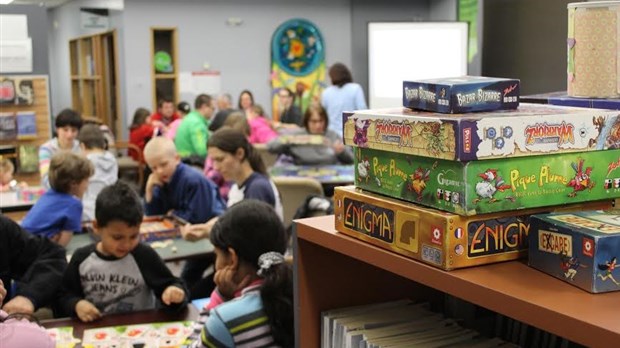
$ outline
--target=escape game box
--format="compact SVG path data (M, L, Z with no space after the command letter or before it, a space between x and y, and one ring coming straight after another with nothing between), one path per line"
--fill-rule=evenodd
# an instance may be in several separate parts
M144 242L148 242L180 238L181 236L179 225L182 225L176 221L173 217L169 216L146 216L140 226L140 239Z
M529 218L531 214L553 211L557 208L542 208L465 217L365 192L352 186L335 188L334 202L335 214L335 227L337 231L416 260L447 270L516 259L525 256L530 228ZM575 211L591 209L609 209L613 206L611 200L556 207L564 211Z
M370 110L343 113L343 136L345 145L370 148L419 156L465 161L511 157L519 157L557 153L578 152L613 149L620 148L620 110L589 109L537 104L521 104L518 109L455 115L410 110L405 108Z
M489 111L507 109L515 109L519 106L520 86L520 80L477 76L462 76L449 78L428 79L415 81L403 81L403 106L408 108L419 109L443 113L462 113L482 111Z
M620 254L620 211L613 210L607 211L598 211L585 211L570 213L551 213L532 216L529 238L529 265L564 281L590 292L595 293L614 291L620 290L620 267L616 267Z
M388 152L364 148L355 148L355 183L358 187L373 192L465 216L488 213L618 198L620 194L620 150L613 150L499 159L483 161L460 162Z

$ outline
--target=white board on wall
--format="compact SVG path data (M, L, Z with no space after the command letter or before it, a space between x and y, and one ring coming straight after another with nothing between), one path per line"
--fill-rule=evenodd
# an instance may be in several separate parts
M402 81L407 80L463 76L467 74L467 23L463 22L373 22L368 24L369 92L369 105L371 109L402 106Z

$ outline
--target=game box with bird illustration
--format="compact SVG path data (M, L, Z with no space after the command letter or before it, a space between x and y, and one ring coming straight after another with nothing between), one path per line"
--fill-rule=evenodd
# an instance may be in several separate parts
M620 256L620 211L612 210L584 211L569 213L554 213L533 215L531 219L528 260L529 265L548 274L592 293L598 293L620 290L620 267L617 263Z
M613 150L573 153L464 162L409 155L364 148L355 148L355 184L362 189L465 216L487 213L558 205L616 198L620 198L620 150Z
M516 259L525 256L530 228L529 217L533 214L560 210L566 212L593 209L609 209L613 206L611 200L542 208L488 214L466 217L425 207L363 191L352 186L335 188L334 198L335 227L337 231L410 258L447 270Z
M424 111L410 110L406 108L367 110L343 113L343 138L346 145L441 159L465 161L512 157L523 157L561 153L594 151L620 148L620 110L589 109L539 104L528 104L522 103L517 110L506 110L449 115Z

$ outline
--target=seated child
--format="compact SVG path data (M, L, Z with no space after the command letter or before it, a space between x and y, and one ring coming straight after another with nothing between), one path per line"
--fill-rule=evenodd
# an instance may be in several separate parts
M42 236L35 236L25 231L16 223L7 217L0 215L0 252L0 284L6 284L7 289L0 288L0 307L9 314L16 313L31 314L39 308L50 305L52 301L56 299L62 277L67 266L65 251L62 247ZM14 286L8 286L12 282Z
M51 187L34 205L27 214L22 222L22 227L32 234L46 236L65 248L71 239L73 232L81 232L81 222L83 208L81 199L88 186L88 181L94 170L93 166L89 160L82 156L68 151L62 151L52 157L49 168L49 182Z
M87 124L82 127L78 137L83 153L89 161L93 164L94 170L94 174L90 177L87 189L82 199L83 208L82 221L90 221L94 219L96 197L103 188L116 182L118 175L118 166L117 161L114 155L105 149L106 145L106 140L104 135L99 126L92 124Z
M171 212L192 224L214 223L216 217L222 214L226 206L220 195L217 187L199 171L181 162L173 141L164 137L156 137L147 144L144 151L145 159L152 171L147 181L145 192L145 203L147 215L159 215ZM198 298L203 294L194 296L193 286L200 281L205 270L213 264L213 255L208 255L187 261L183 269L182 278L187 284L191 291L191 298ZM211 292L213 285L204 291L204 296Z
M0 192L4 192L12 190L18 187L16 186L23 187L28 187L27 183L23 182L18 184L13 178L13 176L15 169L13 162L7 158L3 158L0 155Z
M209 347L218 346L233 347L241 338L246 346L273 346L290 347L294 345L293 287L293 275L290 265L285 262L283 255L286 249L288 239L283 224L271 206L263 202L247 199L234 205L223 215L219 218L211 231L210 239L215 248L216 258L215 270L216 294L212 299L221 303L210 311L203 328L199 343L195 342L194 347Z
M250 143L254 144L258 144L267 143L277 137L278 133L272 128L270 120L265 117L264 109L259 105L255 105L250 108L246 114L248 123L251 129L249 139Z
M135 311L155 308L158 298L166 309L184 309L188 298L186 289L182 281L173 275L156 252L149 246L140 242L139 230L143 217L143 210L138 196L126 183L119 182L103 189L96 200L95 220L92 225L100 241L76 250L72 257L62 282L62 293L59 303L61 314L76 316L85 323L98 319L103 314Z
M199 171L181 162L173 141L164 137L156 137L147 144L144 151L146 161L152 171L147 181L145 193L146 211L147 215L158 215L165 214L170 211L190 223L204 223L221 214L225 209L225 205L216 186Z
M50 185L48 177L48 173L51 159L55 154L62 150L69 151L76 153L80 153L79 141L76 139L83 122L79 113L71 109L64 109L56 116L55 123L55 129L57 136L43 144L39 148L39 170L41 177L41 184L45 189L49 189Z
M0 309L0 347L13 348L13 347L28 348L55 348L55 342L43 328L36 323L36 319L30 320L30 315L21 313L9 314ZM0 280L0 308L2 305L3 298L7 291Z
M144 108L139 108L135 111L130 129L129 138L129 143L137 146L142 152L146 144L156 133L156 129L147 121L150 115L150 111ZM136 151L130 148L127 154L137 161L140 159L140 154L135 152Z

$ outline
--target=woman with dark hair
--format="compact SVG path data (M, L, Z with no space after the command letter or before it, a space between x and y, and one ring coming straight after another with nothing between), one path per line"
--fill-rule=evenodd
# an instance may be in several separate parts
M254 98L252 93L248 90L243 90L240 94L238 101L238 109L245 113L247 117L247 115L250 110L254 105Z
M212 309L202 329L200 347L222 346L232 347L243 342L244 346L269 346L292 347L294 343L293 288L293 276L291 266L285 262L283 255L287 247L288 239L281 219L268 204L254 200L245 200L233 206L218 219L210 234L210 240L215 248L216 257L215 274L216 292L226 299L234 299L223 303Z
M55 117L55 130L56 136L40 146L38 154L39 158L39 171L41 178L41 185L46 189L50 188L48 175L50 162L53 155L61 151L70 151L74 153L80 153L81 150L77 139L78 133L83 124L83 121L79 113L71 109L64 109Z
M283 209L278 191L275 185L269 178L264 164L259 154L249 142L246 135L239 130L223 127L211 135L207 144L208 154L212 161L214 169L218 171L224 180L234 182L228 194L227 206L229 207L245 199L256 199L268 203L282 220L283 218ZM187 225L182 228L182 233L185 239L195 240L207 237L215 220L202 224Z
M341 134L343 130L342 125L342 113L345 111L353 111L367 108L362 87L358 84L354 83L349 69L343 63L334 63L329 70L329 75L333 85L325 89L322 93L321 100L321 104L326 110L329 117L329 129Z
M341 138L337 132L327 128L328 122L328 117L325 110L319 105L310 105L306 111L302 122L304 128L298 130L288 135L284 135L277 138L267 144L268 150L271 152L291 157L295 165L322 165L345 164L352 164L354 158L352 150L344 145ZM304 143L300 141L289 140L293 139L312 136L317 135L323 136L323 142L318 144L311 141Z

